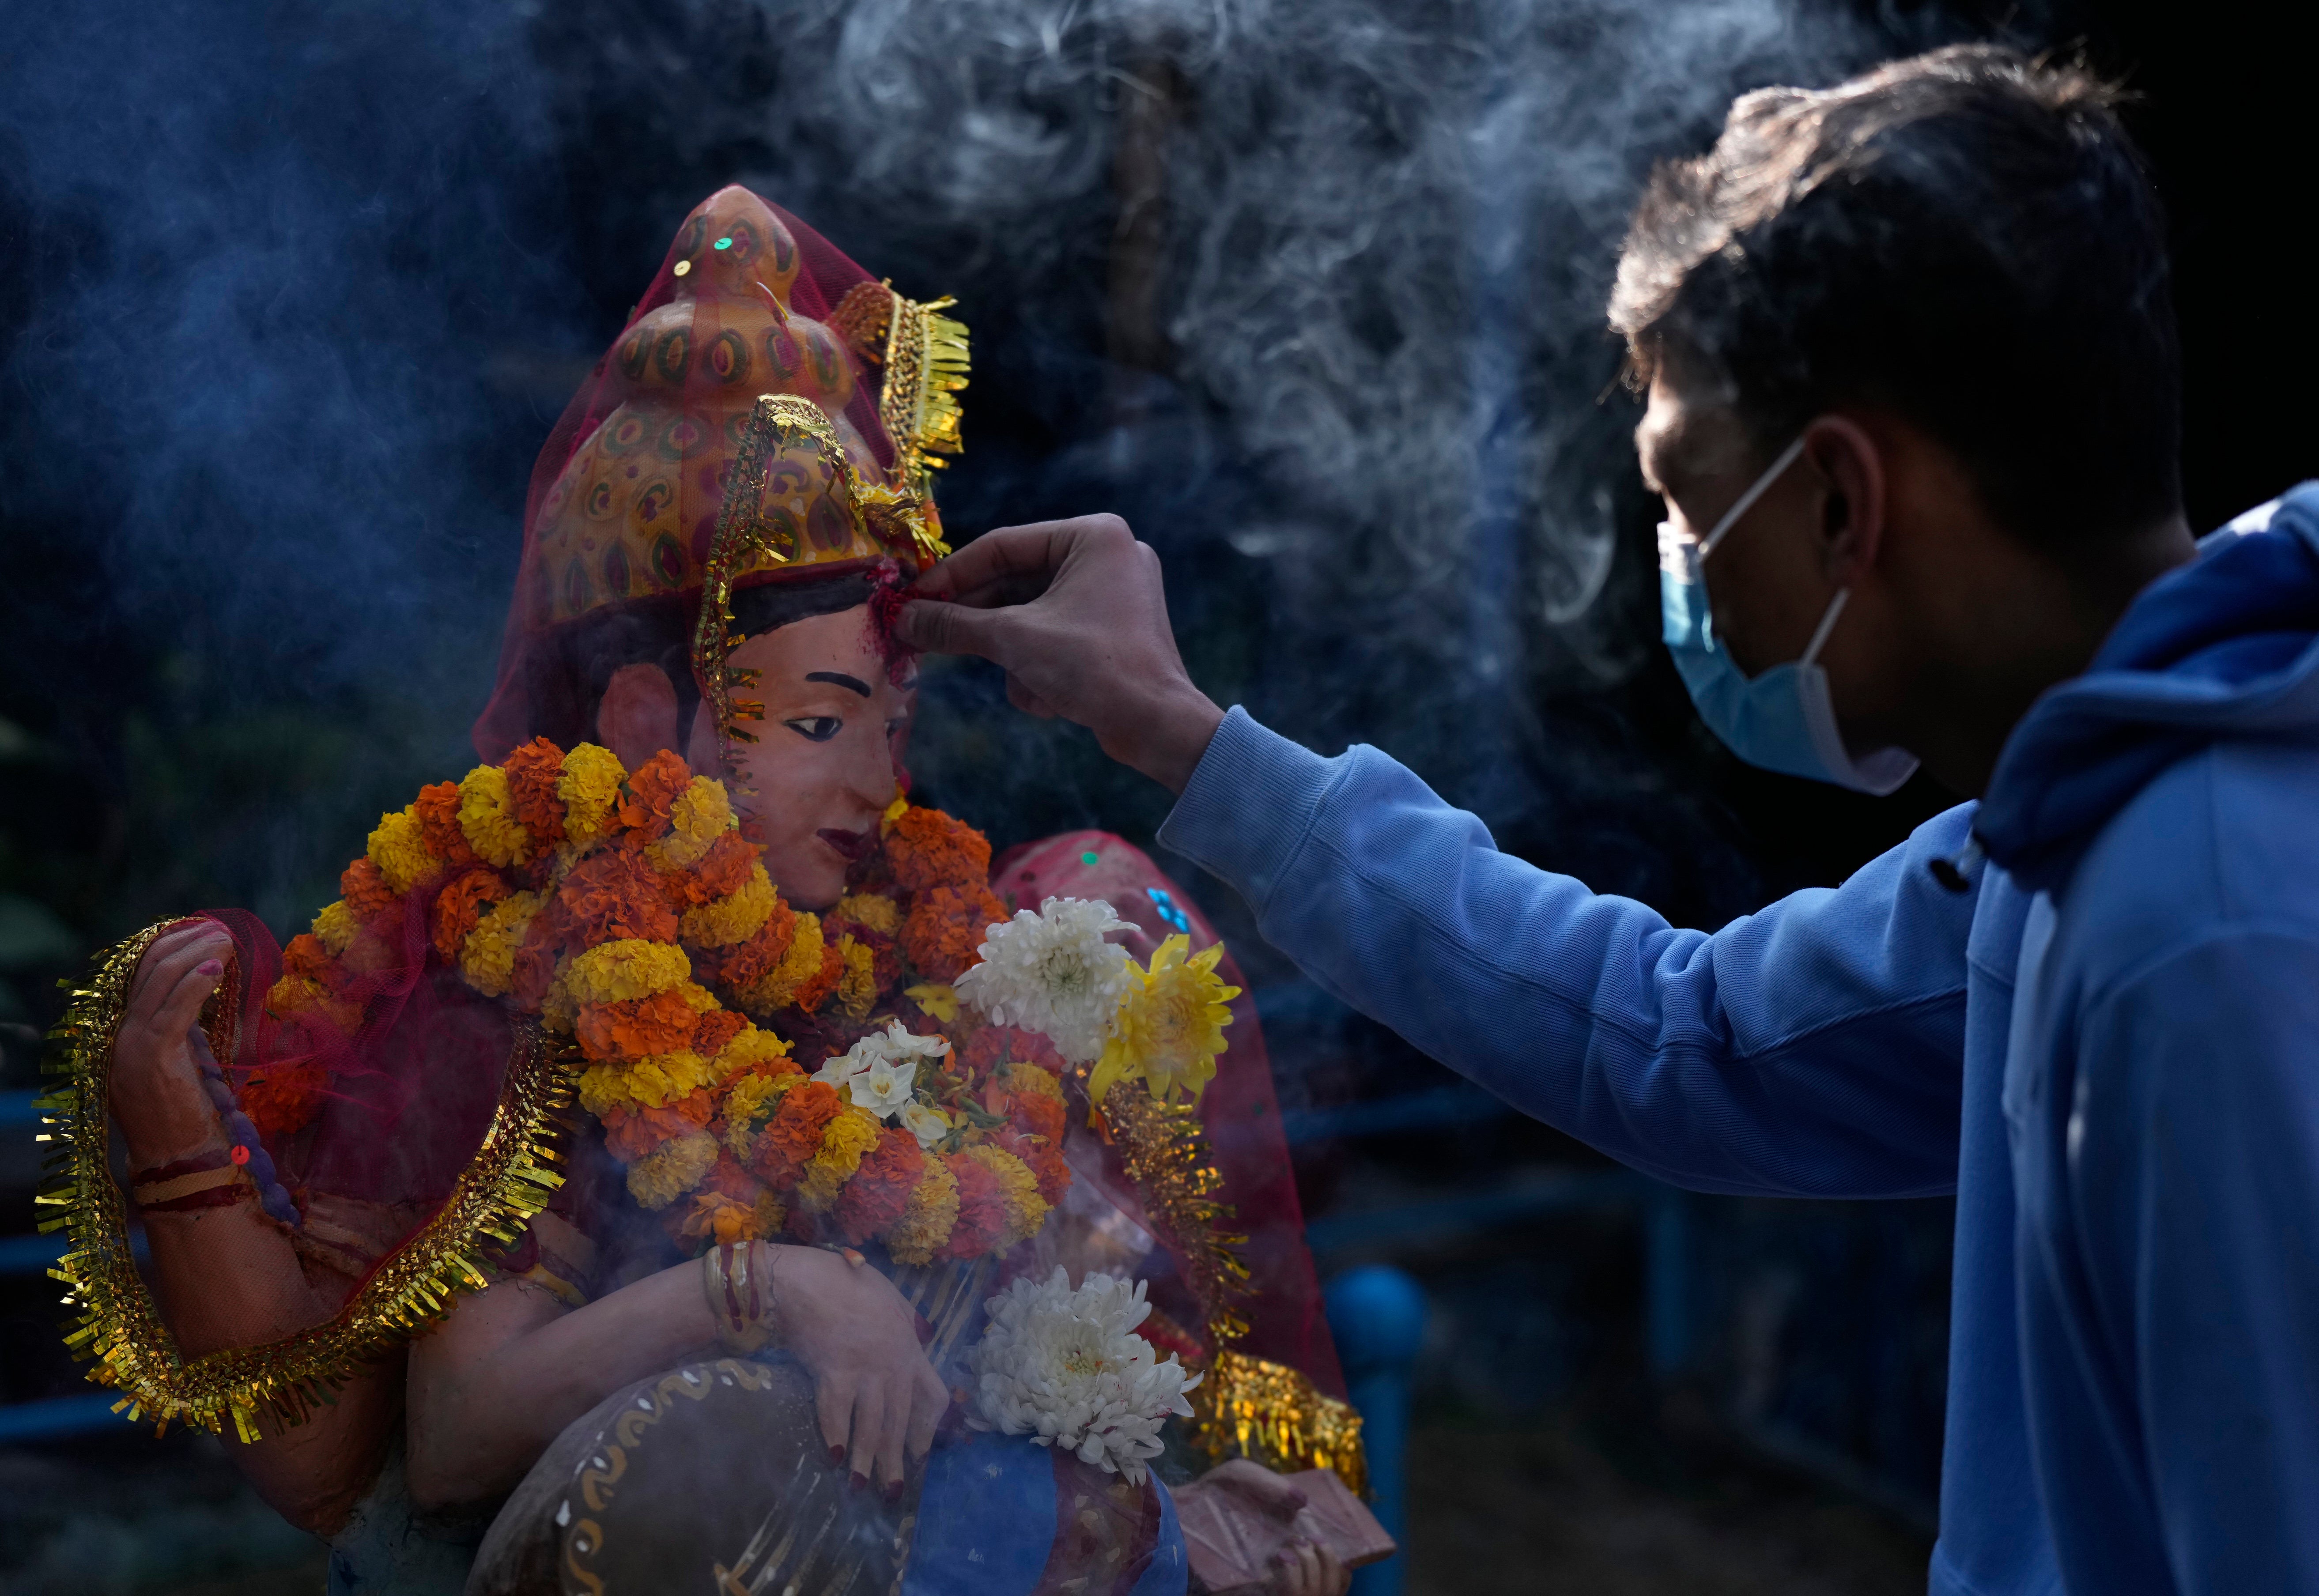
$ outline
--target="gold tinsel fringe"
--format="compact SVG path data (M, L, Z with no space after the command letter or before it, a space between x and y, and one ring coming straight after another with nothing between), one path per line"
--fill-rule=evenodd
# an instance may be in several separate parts
M927 469L945 464L934 456L961 453L962 410L956 395L968 385L970 359L969 331L961 320L937 313L957 302L948 295L922 304L896 294L888 331L884 381L880 404L880 418L901 458L898 477L907 487L923 493Z
M1288 1473L1313 1467L1331 1467L1358 1495L1368 1493L1361 1417L1348 1402L1323 1395L1304 1375L1286 1366L1225 1349L1214 1353L1201 1384L1187 1395L1196 1413L1192 1424L1195 1442L1219 1462L1232 1456L1247 1456L1277 1472Z
M1213 1163L1196 1102L1160 1103L1140 1079L1115 1083L1105 1095L1100 1109L1151 1222L1185 1261L1187 1283L1205 1316L1205 1336L1214 1348L1244 1336L1248 1328L1236 1305L1249 1293L1250 1270L1236 1251L1248 1239L1227 1229L1236 1215L1232 1206L1216 1200L1225 1178Z
M59 1150L50 1161L57 1175L36 1200L48 1212L40 1230L68 1231L68 1248L51 1276L64 1283L78 1319L65 1339L77 1358L95 1360L89 1379L123 1393L114 1410L164 1429L174 1420L222 1433L228 1421L244 1442L259 1438L261 1414L283 1428L302 1421L370 1357L447 1312L458 1293L488 1285L480 1252L486 1237L510 1242L562 1183L547 1144L570 1098L567 1073L534 1025L519 1032L497 1107L482 1145L444 1204L420 1230L382 1263L332 1321L276 1342L221 1350L185 1362L131 1259L125 1202L108 1168L108 1082L113 1041L139 960L167 922L140 933L103 956L51 1037L58 1048L47 1069L63 1079L38 1104Z

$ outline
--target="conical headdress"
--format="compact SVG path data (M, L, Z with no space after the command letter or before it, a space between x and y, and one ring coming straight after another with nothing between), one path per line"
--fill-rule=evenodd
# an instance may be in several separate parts
M912 302L875 279L795 218L736 185L709 196L684 221L649 291L549 437L535 473L521 566L495 695L474 730L478 751L492 759L540 729L540 665L580 627L614 609L690 609L678 622L699 640L702 688L726 717L719 665L731 643L724 605L732 589L894 562L910 573L946 552L927 479L943 455L957 452L968 355L964 328L939 312L951 302Z

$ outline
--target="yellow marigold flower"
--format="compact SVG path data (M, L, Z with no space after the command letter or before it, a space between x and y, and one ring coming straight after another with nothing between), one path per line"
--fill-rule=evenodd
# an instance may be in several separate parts
M566 807L565 836L572 844L586 844L602 835L627 773L618 758L604 748L591 744L580 744L566 753L555 793Z
M910 807L907 794L898 793L881 816L881 834L887 831L907 813Z
M990 1170L997 1181L1007 1218L1007 1230L993 1250L1003 1251L1035 1234L1043 1223L1049 1206L1038 1192L1035 1176L1021 1159L1002 1150L987 1144L967 1148L966 1155Z
M915 1267L931 1263L934 1253L948 1240L956 1221L960 1199L955 1177L940 1159L927 1159L924 1176L907 1196L902 1215L885 1238L890 1257L898 1264Z
M1056 1076L1034 1064L1011 1061L1000 1068L998 1078L1009 1093L1033 1094L1061 1099L1064 1096L1061 1084Z
M652 1056L627 1066L626 1089L632 1100L643 1107L662 1107L712 1083L713 1078L707 1062L690 1050Z
M837 916L853 920L881 934L893 935L898 931L902 918L898 906L891 897L874 893L849 894L839 900L835 912Z
M672 832L646 850L647 859L659 870L685 870L698 862L722 834L738 825L724 786L707 777L696 776L671 806Z
M643 1208L654 1211L663 1209L698 1186L716 1164L719 1146L713 1135L701 1132L672 1139L629 1168L627 1182L630 1193Z
M766 1064L789 1056L791 1050L791 1042L771 1032L748 1024L733 1037L717 1057L719 1065L730 1072Z
M848 1106L833 1118L825 1132L820 1151L807 1164L797 1186L798 1201L809 1212L824 1213L835 1205L845 1182L853 1177L865 1154L878 1144L881 1129L880 1120L861 1108Z
M794 1071L773 1076L745 1074L735 1081L723 1100L722 1110L727 1124L726 1143L737 1159L746 1162L760 1126L774 1114L789 1090L807 1078Z
M542 1001L540 1017L543 1026L550 1032L568 1035L575 1031L579 1004L564 975L568 973L568 967L551 984Z
M838 947L844 965L835 995L835 1006L842 1016L853 1021L865 1019L878 995L873 951L849 935L841 936Z
M470 986L486 996L504 996L512 987L515 955L532 921L547 901L544 893L519 892L487 909L462 944L459 959L460 971ZM566 1013L563 1029L570 1030L571 1014Z
M685 912L679 920L681 941L694 947L713 948L728 946L745 941L763 925L780 899L762 864L753 865L748 881L730 894Z
M1141 1076L1157 1099L1172 1102L1180 1089L1196 1102L1215 1072L1215 1059L1226 1047L1222 1029L1232 1022L1228 1003L1241 989L1225 984L1214 971L1223 950L1221 942L1187 960L1188 936L1178 934L1163 941L1122 1004L1114 1037L1105 1046L1087 1087L1091 1102L1099 1105L1114 1082Z
M389 889L400 897L438 871L440 862L425 848L423 826L413 806L408 806L400 812L384 814L368 839L367 855L379 870Z
M306 1008L317 1005L326 995L324 987L309 978L294 975L284 975L269 989L264 1005L266 1011L278 1017L284 1017Z
M344 900L338 900L325 906L311 921L311 930L329 954L336 959L343 955L361 927Z
M508 775L501 767L484 765L474 768L459 784L458 821L461 832L479 858L503 870L523 864L535 849L528 833L517 817Z
M691 965L679 946L629 937L602 943L570 960L561 979L579 1005L607 1004L650 996L689 980Z
M823 961L824 940L818 916L809 912L799 912L790 946L781 962L739 996L743 1006L752 1012L770 1014L790 1005L803 985L819 971Z

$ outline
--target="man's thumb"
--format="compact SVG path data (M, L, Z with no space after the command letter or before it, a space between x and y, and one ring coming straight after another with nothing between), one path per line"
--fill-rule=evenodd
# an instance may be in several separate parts
M895 621L895 636L906 645L925 653L972 654L998 662L999 630L992 613L952 602L916 599L901 606Z

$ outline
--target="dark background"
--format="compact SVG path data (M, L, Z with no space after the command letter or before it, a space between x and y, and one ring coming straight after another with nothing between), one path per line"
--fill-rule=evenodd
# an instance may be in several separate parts
M1568 0L1244 5L578 0L555 5L125 5L104 1L13 19L0 103L0 1088L30 1087L61 975L140 924L200 906L248 905L286 934L324 901L379 810L471 763L464 730L487 691L533 453L697 199L747 180L915 297L955 293L976 338L965 454L942 482L952 537L1056 514L1116 509L1162 552L1187 656L1209 691L1324 751L1373 742L1487 819L1502 847L1709 929L1799 886L1833 883L1952 799L1923 780L1881 802L1750 771L1712 744L1656 643L1652 520L1624 438L1635 418L1599 316L1626 209L1651 159L1703 146L1733 92L1771 82L1828 83L1881 57L1971 37L2084 52L2140 95L2128 115L2170 209L2187 374L2185 484L2200 530L2283 490L2308 470L2300 397L2314 340L2293 215L2314 142L2284 51L2255 8ZM1436 1426L1579 1438L1537 1475L1749 1502L1759 1465L1836 1491L1921 1534L1937 1473L1948 1207L1606 1199L1390 1239L1365 1220L1451 1195L1515 1194L1602 1162L1544 1129L1458 1108L1434 1128L1364 1136L1315 1116L1298 1158L1324 1267L1382 1257L1418 1272L1435 1300L1422 1411ZM1090 824L1148 843L1165 795L1104 762L1081 734L1014 717L988 671L932 668L913 759L925 794L1007 843ZM1223 890L1178 863L1259 987L1286 1106L1314 1110L1441 1090L1453 1078L1300 983ZM0 1278L0 1400L70 1389L42 1284ZM55 1555L40 1513L0 1530L0 1569ZM1687 1333L1653 1356L1652 1315L1673 1312ZM1672 1257L1682 1287L1670 1311L1650 1276Z

